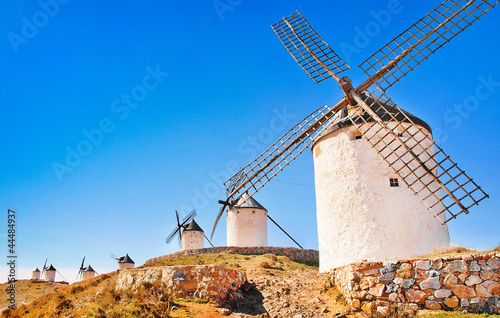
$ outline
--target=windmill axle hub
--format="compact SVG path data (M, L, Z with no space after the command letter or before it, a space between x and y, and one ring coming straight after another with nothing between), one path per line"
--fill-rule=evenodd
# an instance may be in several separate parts
M353 97L351 92L354 88L353 89L352 83L349 77L345 76L344 76L340 78L339 83L340 86L344 93L347 100L350 105L356 105L357 103Z

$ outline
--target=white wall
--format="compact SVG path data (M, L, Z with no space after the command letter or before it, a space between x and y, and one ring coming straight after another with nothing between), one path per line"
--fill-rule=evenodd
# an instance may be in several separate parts
M33 271L32 276L32 280L40 279L41 273L40 271Z
M50 282L54 282L55 280L56 271L46 271L45 274L45 280Z
M196 231L188 230L189 231L184 231L182 232L181 241L181 249L183 250L204 248L204 232L200 231Z
M242 208L238 209L227 210L227 246L248 247L267 246L267 211L259 209L249 208Z
M82 281L83 280L89 279L95 277L95 272L89 271L83 271Z
M374 149L364 137L359 140L352 139L358 130L351 126L334 131L315 143L312 149L314 161L320 260L320 271L324 272L332 268L363 260L374 261L412 256L426 253L436 246L449 245L450 241L447 226L441 224L419 199L402 181ZM399 178L400 187L389 187L390 177ZM425 175L425 179L431 178Z
M131 268L134 268L135 266L135 264L131 263L118 263L119 267L119 270Z

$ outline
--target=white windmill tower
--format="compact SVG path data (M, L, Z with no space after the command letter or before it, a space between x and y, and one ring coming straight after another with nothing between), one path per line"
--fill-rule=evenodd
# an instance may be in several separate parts
M56 269L52 264L46 269L45 274L45 280L49 282L54 282L55 280L56 273Z
M32 280L39 280L41 276L41 272L37 267L32 273Z
M227 212L227 246L246 247L250 247L267 246L267 219L268 211L258 202L254 198L250 197L246 192L237 202L230 207Z
M317 213L321 271L362 259L382 260L388 257L402 257L412 254L419 254L449 241L446 223L487 197L483 190L456 165L432 139L430 128L421 120L397 107L385 94L387 90L441 47L495 6L499 1L492 4L485 0L447 0L363 62L359 67L370 77L354 89L348 76L340 78L336 75L349 68L316 33L298 11L271 27L298 64L317 82L334 77L345 95L334 107L322 106L297 124L255 159L224 183L228 196L217 216L212 234L226 207L235 202L241 203L243 195L248 192L252 196L294 159L312 144L316 179ZM353 245L346 248L346 242Z
M199 249L204 248L204 232L198 224L197 224L193 218L190 223L186 226L182 232L181 241L181 249L184 250L195 249Z
M117 261L118 263L119 268L117 269L122 270L132 268L136 267L135 266L135 263L130 257L127 252L127 254L126 255L121 257L117 257L113 254L111 254L111 257Z
M95 271L91 266L90 264L83 270L82 275L82 280L90 279L95 277L97 273Z

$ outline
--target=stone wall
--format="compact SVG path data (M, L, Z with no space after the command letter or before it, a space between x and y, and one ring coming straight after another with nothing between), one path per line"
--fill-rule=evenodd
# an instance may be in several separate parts
M218 253L225 252L234 254L253 255L257 255L271 253L277 255L286 256L295 261L299 260L319 262L319 254L317 250L307 249L301 249L290 247L216 247L214 248L209 248L197 249L181 251L151 259L145 262L146 266L154 265L163 260L184 256L212 253Z
M164 290L174 298L184 298L214 300L215 301L225 299L229 290L237 290L246 280L246 274L240 273L235 270L213 265L192 265L190 266L164 266L152 267L129 269L120 271L116 286L116 290L124 290L128 289L135 290L145 283L150 283Z
M346 299L353 307L369 311L378 307L379 311L386 310L390 303L397 303L401 306L439 310L466 310L470 312L500 313L500 253L487 253L489 254L467 255L429 259L410 259L379 262L362 262L350 264L330 271L331 278L334 283L343 293Z

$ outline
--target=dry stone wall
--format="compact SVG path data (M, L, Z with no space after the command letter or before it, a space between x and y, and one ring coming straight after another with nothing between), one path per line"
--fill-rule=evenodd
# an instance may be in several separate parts
M193 265L191 266L164 266L152 267L129 269L120 271L116 286L116 290L131 290L136 291L142 285L148 283L152 284L163 290L174 298L184 298L212 300L216 301L225 299L230 290L237 290L246 280L246 274L240 273L235 270L213 265Z
M386 310L390 303L397 303L402 307L426 308L436 310L466 310L470 312L493 313L500 314L500 253L487 253L489 254L468 255L428 259L410 259L380 262L362 262L350 264L330 271L331 279L343 293L346 299L353 307L369 311L378 307L379 311Z
M286 256L295 261L300 260L318 262L319 260L319 253L317 250L307 249L301 249L290 247L233 247L222 247L208 248L185 250L155 258L146 261L145 265L148 266L155 264L163 260L186 256L202 254L227 252L228 253L248 255L257 255L271 253L277 255Z

